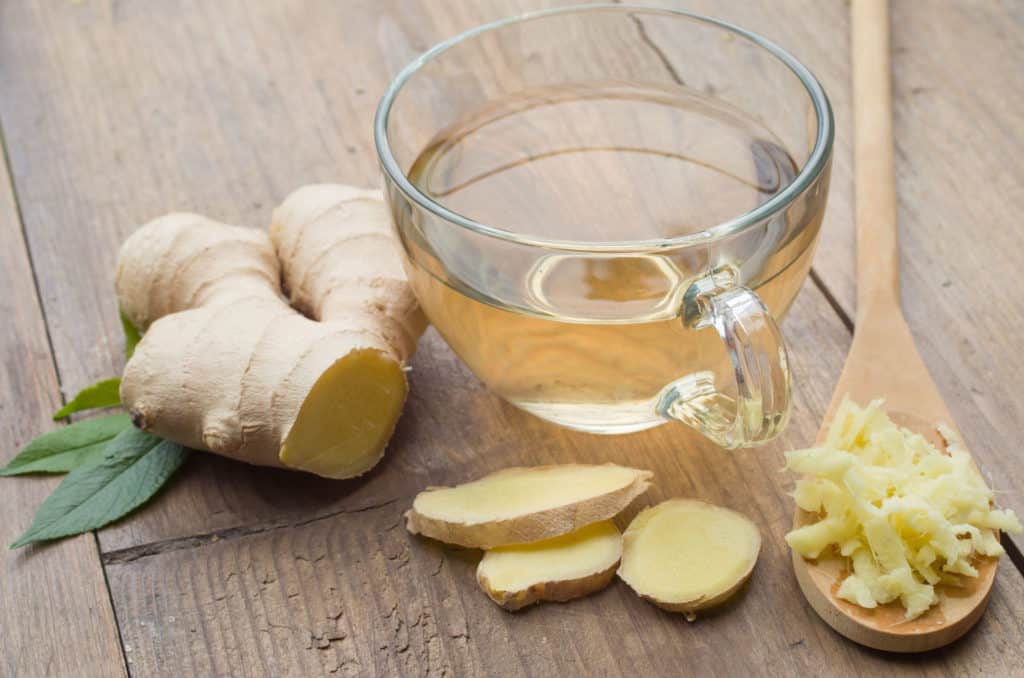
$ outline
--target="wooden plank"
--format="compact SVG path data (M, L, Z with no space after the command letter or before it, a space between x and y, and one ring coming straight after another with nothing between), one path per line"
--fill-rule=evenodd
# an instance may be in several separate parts
M94 535L88 534L47 547L30 546L13 552L6 547L30 524L34 511L58 482L54 477L0 478L0 516L0 610L0 675L26 677L72 673L91 676L126 675L114 615ZM60 405L57 380L10 181L5 166L0 163L0 288L8 292L0 298L0 356L4 356L0 385L0 464L4 465L29 439L56 426L48 416Z
M642 602L619 581L592 597L563 605L550 604L514 614L497 609L475 586L476 553L448 551L433 543L410 540L400 525L400 511L394 508L328 519L327 523L261 534L108 566L118 608L126 613L123 631L133 672L148 676L212 675L233 676L389 675L514 676L624 676L647 675L867 676L896 671L905 676L1018 675L1019 654L1005 650L1021 635L1015 609L1021 596L1019 575L1002 571L988 613L976 628L954 646L923 655L890 655L852 645L812 618L815 613L798 605L779 605L780 597L801 594L787 579L774 580L789 563L784 559L760 562L749 591L727 609L691 624Z
M1024 127L1024 79L1013 65L1024 61L1024 15L1014 3L974 3L893 2L894 118L904 306L920 350L977 460L998 491L1003 504L1024 514L1024 472L1015 453L1024 404L1017 396L1017 386L1024 378L1024 361L1017 347L1016 332L1024 323L1024 297L1009 292L1022 278L1016 260L1024 242L1016 206L1024 196L1024 142L1016 131ZM674 4L721 17L758 31L793 52L820 78L832 101L838 126L828 211L814 265L814 274L847 317L854 317L854 241L851 169L852 114L849 89L849 20L847 3L840 0L793 2L780 9L776 3L700 1ZM675 48L667 36L651 35L671 61Z
M479 552L451 548L407 534L402 517L411 496L359 511L348 511L290 527L222 538L212 543L173 542L154 555L144 549L108 554L108 572L132 667L141 675L380 675L535 676L558 675L715 675L719 676L874 675L897 668L909 676L1010 675L1018 671L1024 630L1016 611L1024 601L1024 580L1008 562L1003 565L988 614L974 631L951 648L919 657L899 657L862 649L832 632L805 603L794 580L783 535L790 525L789 474L780 473L783 448L812 438L829 396L829 384L845 351L848 334L813 287L800 296L785 329L790 337L806 341L793 357L800 385L794 422L784 440L763 450L727 453L670 427L614 439L559 432L500 405L482 390L461 388L468 380L461 367L447 363L434 340L414 373L437 392L419 394L402 444L431 446L431 463L449 483L473 476L478 468L498 468L509 464L577 460L608 460L655 469L655 487L619 520L624 525L640 506L673 496L696 496L737 508L757 521L766 540L752 582L734 603L691 624L644 603L619 582L597 595L562 605L548 604L513 615L494 606L476 586L474 572ZM439 423L460 435L446 450L438 447L433 434ZM407 454L383 471L388 475L406 473Z

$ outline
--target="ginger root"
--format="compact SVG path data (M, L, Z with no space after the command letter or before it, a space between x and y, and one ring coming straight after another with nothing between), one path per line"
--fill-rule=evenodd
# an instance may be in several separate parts
M616 515L649 487L650 472L611 464L599 465L566 464L528 468L520 467L505 469L457 487L432 488L418 494L406 515L408 531L448 543L485 549L544 540L571 532L589 524L608 519Z
M622 554L622 537L612 521L603 521L589 525L571 533L535 543L499 547L486 552L477 567L477 578L481 587L494 602L509 610L517 610L540 601L553 601L562 602L588 595L606 587L613 578Z
M408 389L403 367L426 323L402 274L398 252L379 193L342 186L320 185L298 189L276 210L270 237L263 231L222 224L194 214L171 214L142 226L121 246L115 286L123 313L144 335L126 367L121 386L121 399L138 427L184 445L260 465L300 469L331 478L349 478L366 472L380 459L401 412ZM282 276L294 302L308 317L291 308L281 295Z
M745 517L731 510L690 499L674 499L644 510L632 522L623 536L623 554L618 576L639 595L663 609L690 614L723 603L742 587L752 573L760 548L760 536L756 525Z

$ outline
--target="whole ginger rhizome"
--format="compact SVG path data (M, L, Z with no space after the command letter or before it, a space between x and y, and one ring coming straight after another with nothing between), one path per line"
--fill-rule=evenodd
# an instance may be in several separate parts
M173 213L142 226L122 246L115 283L124 317L145 333L125 369L119 392L137 427L192 448L206 450L252 464L299 469L332 478L349 478L366 472L379 461L402 410L408 389L404 366L426 324L402 271L398 246L379 192L338 185L310 185L293 192L275 212L269 232L224 224L193 214Z

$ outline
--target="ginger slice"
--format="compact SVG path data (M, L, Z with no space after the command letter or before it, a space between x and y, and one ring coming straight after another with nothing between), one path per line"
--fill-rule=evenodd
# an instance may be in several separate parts
M611 464L599 465L566 464L535 467L518 467L501 470L477 480L454 487L432 488L420 493L406 514L408 531L453 544L486 549L547 539L574 531L585 525L613 517L649 487L650 472Z
M517 610L540 601L553 601L562 602L588 595L606 587L614 576L622 553L622 536L612 521L600 521L571 533L534 543L501 547L486 552L477 569L477 578L481 587L494 602L508 610Z
M722 603L738 591L750 576L756 562L761 542L758 529L754 523L740 514L725 508L687 499L674 499L644 510L633 521L623 535L623 554L618 576L639 595L658 606L673 612L693 613Z

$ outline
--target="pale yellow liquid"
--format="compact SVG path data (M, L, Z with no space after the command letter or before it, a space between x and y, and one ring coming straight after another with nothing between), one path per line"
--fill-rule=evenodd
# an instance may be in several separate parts
M600 84L530 92L493 103L440 134L412 165L410 179L447 208L481 223L522 234L555 239L597 241L656 238L693 233L738 216L770 198L793 177L794 163L771 133L736 112L697 94ZM493 390L526 411L570 427L608 433L643 429L661 422L655 408L660 394L670 384L693 374L713 379L727 394L733 386L732 370L724 346L713 328L697 330L685 326L680 317L683 297L690 284L713 267L730 265L728 246L638 255L594 255L530 251L463 235L456 226L438 223L425 230L422 239L410 238L409 278L429 319L460 357ZM768 269L792 261L771 279L749 281L776 317L783 316L807 273L812 249L806 241L796 239L771 247ZM452 261L462 262L477 280L452 271Z

